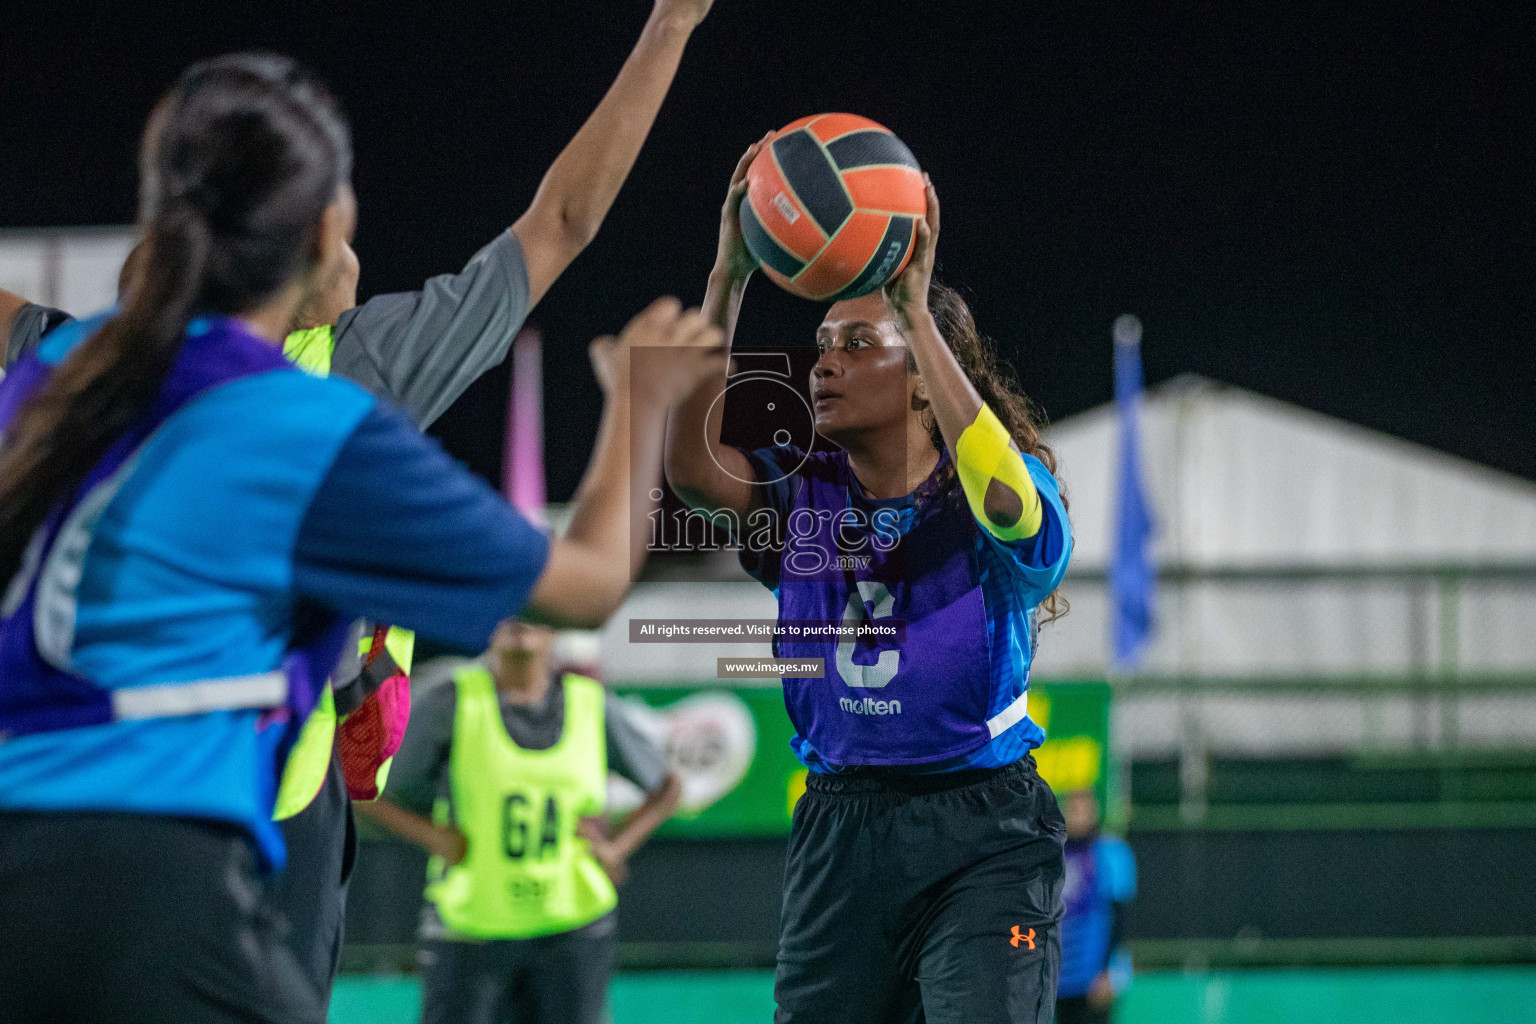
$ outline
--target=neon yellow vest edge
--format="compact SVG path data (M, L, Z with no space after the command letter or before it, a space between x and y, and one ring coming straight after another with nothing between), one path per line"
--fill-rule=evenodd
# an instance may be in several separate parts
M332 691L327 684L315 709L311 712L285 762L274 804L273 819L281 821L296 815L307 807L319 793L329 768L338 720ZM291 332L284 340L284 356L301 369L318 376L328 376L334 349L334 331L330 325ZM414 633L391 626L386 635L385 646L397 665L408 675L410 671L414 647ZM366 657L373 637L366 634L360 641L359 655ZM389 769L387 760L380 768L379 790Z

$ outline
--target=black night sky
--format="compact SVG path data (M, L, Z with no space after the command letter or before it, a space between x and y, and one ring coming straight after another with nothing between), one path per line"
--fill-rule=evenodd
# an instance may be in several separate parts
M739 151L765 131L806 113L847 109L885 122L903 138L933 176L944 206L941 274L970 291L979 320L1016 363L1026 386L1057 420L1110 398L1110 321L1123 311L1143 317L1149 382L1193 371L1536 478L1536 199L1535 7L1531 3L1170 7L848 0L720 0L698 34L641 160L598 239L532 316L545 335L550 496L568 497L585 459L600 403L584 348L662 291L701 298L725 179ZM645 20L647 0L472 4L10 4L0 25L0 88L5 114L0 179L0 227L116 223L132 220L137 137L150 104L186 62L230 49L260 46L291 52L320 69L349 110L356 136L363 294L414 287L430 274L455 268L524 208L547 164L601 96ZM497 473L506 370L480 382L434 431L479 470ZM820 310L757 280L748 295L742 343L809 343Z

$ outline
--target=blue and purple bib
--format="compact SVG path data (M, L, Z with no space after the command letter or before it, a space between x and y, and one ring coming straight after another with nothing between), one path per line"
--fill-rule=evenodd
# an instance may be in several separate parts
M1071 551L1070 528L1055 480L1038 460L1024 456L1046 509L1042 531L1025 542L1001 542L977 525L943 455L930 478L911 495L886 501L866 497L841 450L805 452L789 446L746 452L765 488L763 502L773 530L750 518L743 525L742 565L777 596L780 626L810 622L892 624L891 635L851 639L779 637L774 649L779 658L823 658L824 678L784 678L785 705L798 734L792 742L797 756L814 772L857 766L899 766L925 772L1009 765L1045 740L1043 731L1027 715L1028 674L1035 644L1035 608L1060 583Z
M110 810L212 818L247 827L268 865L282 863L281 841L270 820L277 768L339 654L345 624L334 614L293 603L288 563L301 517L342 442L373 401L360 392L311 378L288 365L279 350L229 318L194 320L178 358L149 411L116 441L79 487L39 528L0 605L0 808L20 810ZM0 382L0 432L70 351L103 323L99 319L60 327Z

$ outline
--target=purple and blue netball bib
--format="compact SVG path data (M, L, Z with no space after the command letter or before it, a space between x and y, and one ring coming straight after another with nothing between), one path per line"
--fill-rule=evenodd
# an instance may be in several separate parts
M859 498L844 452L814 452L767 499L773 513L783 517L782 548L770 551L743 551L743 565L778 596L780 628L809 621L905 625L893 638L838 639L780 637L774 648L778 658L823 658L825 678L784 678L783 685L788 712L799 734L798 754L834 765L918 765L947 760L987 744L993 735L988 723L994 689L987 609L977 551L978 529L957 487L933 494L940 467L910 503L877 502Z
M52 561L80 562L91 541L91 529L129 471L136 451L170 415L212 388L248 375L288 367L280 351L229 318L194 320L180 354L149 410L113 444L71 497L59 505L37 531L22 566L6 590L0 613L0 736L17 736L96 725L126 718L147 718L253 706L286 708L290 722L300 722L314 705L340 649L344 629L338 620L320 624L289 651L280 672L225 679L108 691L56 663L68 658L73 604L39 592ZM36 351L18 363L0 386L0 431L15 416L30 395L46 381L54 366ZM45 657L38 635L63 636L64 649ZM93 322L74 325L82 337L100 325Z

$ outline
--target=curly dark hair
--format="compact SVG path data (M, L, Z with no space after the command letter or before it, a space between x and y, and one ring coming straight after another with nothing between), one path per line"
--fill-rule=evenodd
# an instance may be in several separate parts
M1047 421L1041 408L1023 392L1012 366L1000 359L995 342L979 330L967 302L958 290L933 279L928 290L928 308L944 340L984 402L1006 428L1020 451L1036 457L1055 476L1058 464L1053 450L1041 440ZM1055 620L1068 613L1069 603L1057 590L1041 601L1041 625ZM935 450L946 451L946 443L926 400L913 398L913 410L922 412ZM959 493L953 462L947 459L935 483L935 496L957 497ZM909 350L908 369L916 373L916 362ZM1066 506L1065 491L1061 499Z

